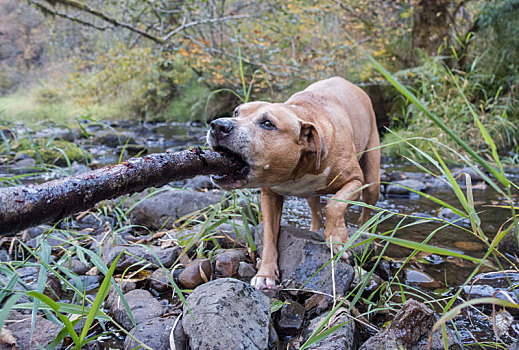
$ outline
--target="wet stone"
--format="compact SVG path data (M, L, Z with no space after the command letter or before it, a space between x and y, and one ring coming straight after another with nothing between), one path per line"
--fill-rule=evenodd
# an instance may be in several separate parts
M331 273L331 264L327 264L330 258L330 252L328 247L324 242L323 236L317 233L288 226L282 225L280 231L277 248L279 253L278 263L282 284L285 288L300 288L304 286L305 289L320 291L329 294L333 293ZM335 266L335 292L340 295L345 295L349 288L354 276L353 268L342 259L339 259ZM262 250L262 238L259 234L255 237L258 250ZM263 233L262 224L258 229L258 233ZM322 268L326 263L326 267Z
M276 323L279 334L285 336L295 335L301 328L303 324L304 320L305 311L305 307L299 303L292 300L287 300L285 305L279 310L279 317Z
M246 350L267 349L269 340L270 310L270 300L262 293L246 283L235 279L223 278L202 285L187 297L183 312L183 329L189 340L190 349L241 349ZM193 317L189 314L188 309L192 312Z
M152 349L157 350L170 350L170 344L169 340L172 329L176 319L176 317L158 317L139 323L136 328L133 328L129 333ZM141 345L129 336L127 336L124 343L125 349L133 349ZM180 348L176 350L182 350Z
M512 298L514 302L519 303L519 295L513 287L519 284L519 273L515 272L495 272L497 273L480 274L474 277L473 283L471 283L464 287L464 291L466 299L472 299L488 297L493 297L508 300L506 294ZM510 309L511 312L518 312L514 309Z
M329 308L332 303L332 298L322 294L314 294L309 298L305 300L305 304L304 306L306 311L307 317L311 318L312 317L319 315Z
M163 314L163 305L151 295L148 291L140 289L136 289L123 294L129 306L137 325L150 320ZM122 302L118 296L110 299L111 302L109 306L110 309L109 313L114 319L117 322L126 329L129 330L133 328L133 325L129 316Z
M180 273L178 278L180 283L183 288L190 289L194 289L204 283L210 280L212 273L212 266L210 261L206 259L195 259L190 265L186 266L184 270Z
M412 299L408 299L402 307L393 320L390 325L379 331L379 333L369 339L361 346L359 350L380 350L404 348L409 348L418 343L421 338L429 332L434 322L435 318L434 312L427 306Z
M405 268L404 273L405 271L405 282L408 284L418 284L427 287L438 287L439 285L438 281L436 281L430 276L424 272L414 268Z
M170 282L166 273L163 269L159 268L153 272L150 278L150 283L152 288L158 292L163 292L167 291L170 287Z

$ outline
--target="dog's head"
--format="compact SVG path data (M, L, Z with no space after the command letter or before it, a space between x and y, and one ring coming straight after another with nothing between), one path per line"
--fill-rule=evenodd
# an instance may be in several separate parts
M212 176L213 182L221 188L228 189L249 187L253 188L274 186L297 177L297 172L318 172L324 150L324 145L317 126L298 117L297 107L284 104L275 104L264 102L253 102L240 105L235 110L232 118L221 118L211 122L207 137L208 144L213 150L221 152L227 155L240 158L247 163L248 167L247 171L240 174L231 174L224 176Z

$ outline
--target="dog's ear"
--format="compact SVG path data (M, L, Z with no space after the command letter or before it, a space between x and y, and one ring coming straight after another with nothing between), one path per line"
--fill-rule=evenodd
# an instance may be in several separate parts
M308 122L301 121L300 141L306 143L309 152L316 153L316 170L319 170L321 162L321 160L324 156L326 151L323 139L320 135L319 131L316 125L312 123Z

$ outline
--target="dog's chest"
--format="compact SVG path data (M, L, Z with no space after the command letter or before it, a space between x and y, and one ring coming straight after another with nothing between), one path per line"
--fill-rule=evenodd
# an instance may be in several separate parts
M307 197L315 195L320 191L325 189L329 185L328 176L331 168L327 168L321 173L316 175L312 174L307 174L298 179L285 182L278 185L271 187L274 191L284 196L292 196Z

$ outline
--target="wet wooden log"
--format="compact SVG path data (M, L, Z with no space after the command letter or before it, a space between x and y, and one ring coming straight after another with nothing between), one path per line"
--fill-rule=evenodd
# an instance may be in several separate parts
M243 170L243 164L238 161L224 156L217 152L193 149L174 153L170 152L153 154L142 157L130 159L120 164L108 166L74 176L47 182L42 184L0 188L0 235L8 236L27 228L47 222L54 222L77 212L91 208L98 202L141 191L150 187L161 187L171 182L193 177L197 175L206 175L210 174L221 175L231 174Z

